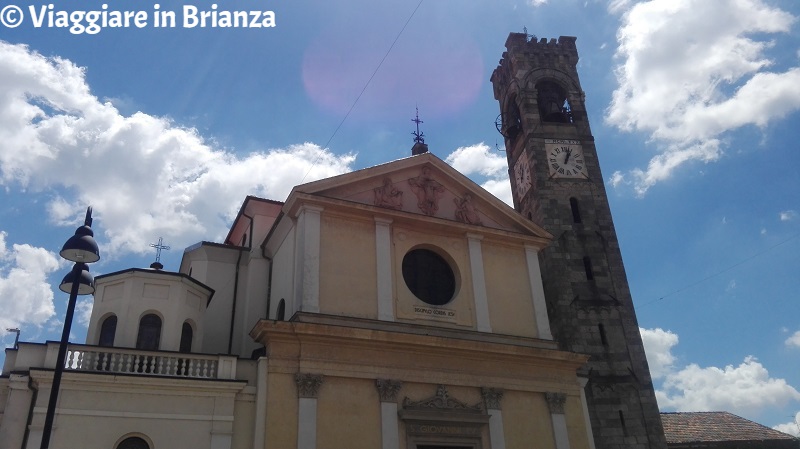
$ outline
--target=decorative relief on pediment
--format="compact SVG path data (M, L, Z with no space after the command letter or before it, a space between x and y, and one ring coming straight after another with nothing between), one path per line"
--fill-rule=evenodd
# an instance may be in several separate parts
M467 224L482 225L482 223L478 212L473 203L472 195L469 193L465 193L463 198L456 197L453 200L456 206L455 216L456 220Z
M482 388L481 393L486 409L490 409L501 410L501 401L503 397L504 390L495 388Z
M376 379L376 386L379 393L381 403L382 402L397 402L397 395L399 391L402 387L402 382L396 380L382 379Z
M471 406L461 401L450 397L445 385L438 385L436 394L432 397L421 401L412 401L407 396L403 402L403 409L424 409L447 410L456 410L478 412L482 412L483 408L481 403Z
M444 186L433 178L429 167L423 167L419 176L409 179L408 183L412 191L416 196L418 200L417 205L420 210L425 214L429 216L434 216L439 209L439 202L445 191Z
M318 374L298 373L294 375L297 386L298 394L299 398L317 398L318 396L319 389L323 381L323 376Z
M387 177L383 179L383 185L373 189L374 195L374 205L380 207L397 210L401 210L403 206L403 192L396 187L390 178Z
M544 394L551 414L564 414L564 406L566 399L566 395L563 393L557 393L549 392Z

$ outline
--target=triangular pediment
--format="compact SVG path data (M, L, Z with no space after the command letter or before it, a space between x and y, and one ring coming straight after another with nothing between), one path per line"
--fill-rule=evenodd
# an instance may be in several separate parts
M296 186L290 195L287 204L292 204L292 198L302 194L354 203L392 212L411 214L445 220L476 227L476 233L481 227L546 239L553 238L548 232L521 216L512 208L431 153L415 156Z

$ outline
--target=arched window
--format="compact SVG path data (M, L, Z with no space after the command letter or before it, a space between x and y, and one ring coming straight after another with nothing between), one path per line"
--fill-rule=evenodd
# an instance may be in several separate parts
M276 318L279 322L285 320L285 299L282 298L279 302L278 308L277 311Z
M537 86L538 103L541 120L545 122L572 123L572 117L571 108L567 99L567 96L563 88L557 83L550 81L541 81Z
M508 107L506 112L503 116L503 129L501 129L501 133L509 139L513 143L522 130L522 125L520 109L519 108L516 97L512 97L509 101Z
M190 323L188 321L183 323L181 333L181 337L179 349L180 352L187 353L191 352L192 348L193 333L193 329Z
M139 437L130 437L125 439L118 444L116 449L150 449L149 444L143 439Z
M114 314L104 319L101 326L100 334L98 344L99 346L112 347L114 344L115 335L117 323L117 318Z
M159 350L160 336L162 324L161 318L154 314L147 314L141 318L139 325L137 340L136 345L136 349L149 350Z
M573 223L581 223L581 217L577 199L573 197L574 198L570 198L570 205L573 219Z

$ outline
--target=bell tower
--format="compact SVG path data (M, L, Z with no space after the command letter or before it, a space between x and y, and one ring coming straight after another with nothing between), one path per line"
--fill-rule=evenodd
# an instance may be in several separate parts
M612 219L594 141L587 118L584 93L581 88L576 67L578 60L575 36L537 40L524 33L510 33L505 45L507 49L491 78L501 112L497 129L504 135L515 210L552 233L554 238L550 246L540 253L540 263L552 332L560 348L592 356L580 375L587 380L585 390L595 447L599 449L624 448L667 448L659 412Z

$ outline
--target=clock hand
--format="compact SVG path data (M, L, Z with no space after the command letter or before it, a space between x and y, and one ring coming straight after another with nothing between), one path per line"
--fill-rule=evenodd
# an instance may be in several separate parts
M564 162L565 166L568 162L569 158L571 154L571 149L568 149L566 152L566 154Z

